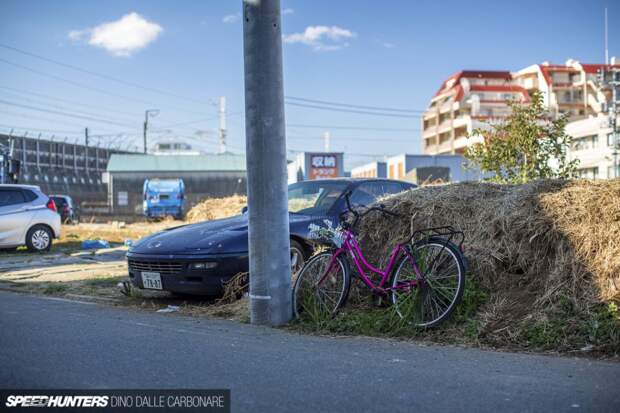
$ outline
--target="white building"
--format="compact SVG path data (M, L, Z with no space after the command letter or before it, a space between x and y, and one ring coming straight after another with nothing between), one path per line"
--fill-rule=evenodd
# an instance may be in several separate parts
M356 178L387 178L387 166L386 162L376 161L357 167L353 168L351 171L351 177Z
M616 174L614 174L614 137L608 122L608 116L601 115L596 117L592 117L568 123L566 127L566 133L572 137L569 158L579 160L578 171L580 177L591 179L606 179L620 177L620 168L617 168ZM620 153L618 160L620 163Z
M479 171L466 168L466 159L461 155L445 155L401 154L388 158L387 163L387 177L391 179L404 179L406 175L414 169L428 167L447 167L450 171L450 182L456 182L477 180L481 179Z

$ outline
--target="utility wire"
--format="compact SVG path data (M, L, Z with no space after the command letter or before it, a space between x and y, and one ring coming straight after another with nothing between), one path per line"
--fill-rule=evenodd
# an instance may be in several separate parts
M70 104L88 107L105 112L115 113L117 114L126 115L130 114L126 111L122 111L105 107L96 106L91 104L66 99L31 91L18 89L12 87L4 86L0 86L0 88L8 90L14 93L29 96L31 95L54 101L64 102ZM139 114L142 115L142 113Z
M78 82L54 75L16 63L0 58L0 62L37 74L46 77L70 84L74 86L115 97L144 104L151 106L160 106L145 100L114 93ZM200 112L183 109L175 109L177 110L186 112L188 113L201 114L204 112ZM168 105L168 107L173 108L172 106Z
M184 96L171 92L143 85L128 81L118 78L79 67L52 59L8 45L0 43L0 47L38 59L64 67L84 73L104 79L122 84L128 86L176 98L203 104L211 104L206 101Z
M360 126L326 125L299 124L286 124L287 127L292 128L299 128L322 129L327 130L332 129L353 130L376 131L403 132L419 132L419 129L411 128L401 128L379 127Z
M80 115L97 117L101 114L79 110L76 110L65 106L56 104L52 108L55 110L65 110ZM20 100L19 104L20 103L24 103L20 101L25 101L28 103L48 108L51 103L16 95L15 98ZM131 118L110 117L109 119L112 119L117 122L126 122L129 124L133 124L136 120L136 118L131 119ZM13 93L12 91L8 93ZM113 116L118 116L117 114Z
M384 107L359 105L333 102L329 101L310 99L291 96L285 96L285 99L311 103L316 104L323 104L327 105L347 108L360 109L364 109L387 112L415 113L420 114L424 112L424 110L419 110L407 109Z
M375 112L341 108L329 107L299 103L287 101L285 101L285 104L293 106L308 108L323 110L328 111L341 112L361 114L367 115L382 116L388 117L409 118L418 118L422 115L408 115L391 113Z
M401 139L379 138L368 138L348 137L332 136L330 138L332 142L343 141L353 141L374 142L378 143L385 142L408 143L413 143L413 139ZM289 135L287 134L286 138L294 140L307 140L311 139L324 140L324 137L320 136L307 136Z
M132 127L133 125L124 124L109 120L87 116L83 116L64 112L41 108L31 106L3 100L0 99L0 103L6 104L12 106L20 107L47 113L59 115L69 117L87 120L107 124L125 127Z

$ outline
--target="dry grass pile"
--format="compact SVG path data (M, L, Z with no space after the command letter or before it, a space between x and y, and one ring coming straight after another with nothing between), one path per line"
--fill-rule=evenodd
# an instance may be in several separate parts
M599 346L605 352L620 353L620 339L617 304L620 299L620 180L592 182L547 180L521 185L500 185L484 183L466 183L422 188L397 195L382 201L388 208L402 214L402 219L387 219L379 214L370 214L360 227L359 231L364 251L375 258L387 256L386 250L397 240L406 238L412 229L451 225L466 232L465 252L470 264L470 279L488 294L488 298L466 328L475 328L477 339L487 344L503 346L510 345L574 350L582 345L588 348ZM603 323L609 331L600 331Z
M225 218L238 215L243 207L247 205L247 196L237 195L232 196L223 198L213 198L207 199L197 204L189 210L186 216L186 220L190 222L198 222Z

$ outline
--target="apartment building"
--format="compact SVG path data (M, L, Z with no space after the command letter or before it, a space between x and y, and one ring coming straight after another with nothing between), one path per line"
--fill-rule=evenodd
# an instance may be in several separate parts
M508 115L510 110L508 103L512 101L525 102L529 101L531 92L537 89L543 93L544 103L553 115L568 114L570 122L598 116L603 110L604 103L609 101L610 93L599 88L597 84L597 73L601 68L620 65L584 64L574 60L569 60L563 65L546 63L532 65L513 73L506 71L460 71L446 80L432 99L422 118L422 151L426 154L462 154L467 146L483 141L481 136L465 137L475 129L488 127L489 122L500 121Z
M575 60L570 59L563 65L551 64L547 62L527 67L513 74L514 83L529 91L540 90L543 94L547 108L554 115L568 114L569 121L582 119L599 114L603 109L603 104L610 98L597 86L597 72L606 65L600 64L583 64Z
M489 121L505 117L509 113L508 102L512 100L523 101L529 100L529 94L524 88L514 83L512 75L509 71L460 71L446 80L432 99L428 108L424 113L422 119L422 131L423 153L432 155L443 154L463 154L467 146L481 141L481 137L466 138L467 134L478 128L486 128Z
M618 151L614 149L614 136L611 128L609 125L608 117L603 115L575 121L568 124L566 128L567 134L573 137L569 153L569 159L579 159L578 172L579 177L590 179L608 179L620 177L620 169L615 162L617 155L620 162L620 154L613 154ZM616 165L616 170L614 173L614 165Z

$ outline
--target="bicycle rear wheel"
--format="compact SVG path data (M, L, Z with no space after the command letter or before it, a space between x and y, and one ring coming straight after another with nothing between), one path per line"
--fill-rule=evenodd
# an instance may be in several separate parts
M309 260L301 270L296 280L293 292L293 306L295 318L306 315L312 318L331 317L337 313L338 309L344 305L349 291L350 279L348 265L345 259L339 256L334 258L331 252L325 252L317 255Z
M416 244L413 248L413 254L418 272L409 257L403 257L392 280L391 298L396 311L401 318L407 319L417 326L422 327L432 327L438 325L450 316L461 299L463 294L465 283L465 269L461 252L454 244L443 239L431 237ZM418 274L422 275L421 279Z

